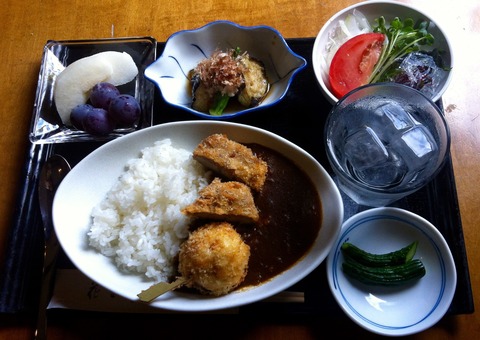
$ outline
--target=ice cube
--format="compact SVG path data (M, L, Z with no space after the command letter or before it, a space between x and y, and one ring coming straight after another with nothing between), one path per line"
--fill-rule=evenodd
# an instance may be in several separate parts
M387 188L399 185L405 177L408 171L408 169L403 160L392 152L389 152L390 156L384 163L377 165L355 172L355 176L364 183L370 186L378 188Z
M385 147L374 131L369 127L365 127L365 128L358 130L346 138L344 151L346 157L355 170L360 171L384 163L388 157L388 153Z
M422 125L420 125L404 133L401 138L405 144L414 155L418 158L422 158L436 150L437 146L435 141L428 130Z
M401 155L411 172L416 172L425 168L435 155L438 148L434 139L428 130L422 125L418 125L413 128L403 133L397 140L392 143L392 147Z
M398 133L411 128L415 125L415 122L411 115L397 102L387 102L376 108L374 112L378 119L377 121L372 120L371 126L377 133L382 140L387 142L394 138Z

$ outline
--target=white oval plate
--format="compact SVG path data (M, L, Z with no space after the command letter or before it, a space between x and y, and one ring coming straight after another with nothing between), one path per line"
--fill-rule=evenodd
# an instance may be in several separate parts
M457 280L456 269L449 247L440 232L429 222L420 216L399 208L382 207L364 211L353 216L343 223L341 234L327 260L327 276L331 291L342 309L351 319L364 328L378 334L394 336L404 336L422 331L432 326L442 318L448 309L454 296ZM421 259L426 269L426 275L419 280L399 287L380 287L364 285L345 276L341 267L343 261L340 246L347 241L371 253L385 253L399 249L414 241L419 241L415 257Z
M152 283L145 280L139 275L128 275L120 272L111 260L88 246L87 233L90 228L92 208L100 202L124 170L127 161L140 156L140 151L145 147L153 145L155 141L170 137L174 146L193 150L202 139L213 133L226 133L229 138L241 142L255 142L276 150L288 157L308 174L317 188L322 203L323 217L320 231L309 253L294 266L271 280L259 286L234 292L220 297L209 297L181 292L168 292L150 304L159 308L182 311L205 311L235 307L263 299L284 290L297 282L314 270L328 255L340 232L343 218L343 204L339 191L326 171L313 157L297 146L283 138L262 129L240 124L216 121L188 121L159 125L138 131L109 142L91 153L72 169L58 188L53 205L53 219L56 233L64 250L76 267L93 280L117 294L132 300L138 300L137 294L149 287Z

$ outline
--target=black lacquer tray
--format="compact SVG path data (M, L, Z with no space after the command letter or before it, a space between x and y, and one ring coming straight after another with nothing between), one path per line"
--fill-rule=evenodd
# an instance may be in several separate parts
M45 159L53 153L58 153L66 157L73 166L102 144L98 142L79 142L77 143L30 145L22 174L18 202L6 252L6 262L1 276L0 297L0 312L12 313L34 311L39 290L42 259L43 234L36 193L39 171ZM288 93L281 103L258 113L254 113L232 120L236 122L256 126L273 132L293 142L311 154L333 175L327 161L323 145L323 125L331 106L322 95L316 81L311 63L311 56L314 39L310 38L288 39L289 46L297 53L307 59L308 66L296 76ZM452 252L457 270L457 288L447 315L473 313L474 307L467 258L451 159L449 157L442 170L432 182L419 191L397 202L393 205L413 212L427 219L438 228L445 238ZM304 293L304 303L257 302L240 308L239 313L256 314L315 314L345 317L335 301L328 286L324 262L308 276L288 290ZM197 119L192 115L167 105L156 89L154 101L154 125L177 120L190 120ZM354 203L344 195L345 219L358 212L367 209ZM59 266L70 266L69 261L62 253L59 259ZM158 56L162 53L164 44L158 44Z

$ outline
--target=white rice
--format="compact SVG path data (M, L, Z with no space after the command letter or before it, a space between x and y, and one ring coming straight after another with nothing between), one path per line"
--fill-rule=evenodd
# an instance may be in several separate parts
M92 210L93 223L88 234L90 245L106 256L112 257L119 268L128 272L139 273L155 281L165 281L176 273L174 261L181 243L188 235L188 226L191 220L181 213L180 209L194 201L198 196L199 191L208 184L208 172L192 158L192 153L186 150L172 147L170 139L164 139L142 150L142 157L128 161L126 170L107 194L105 199Z

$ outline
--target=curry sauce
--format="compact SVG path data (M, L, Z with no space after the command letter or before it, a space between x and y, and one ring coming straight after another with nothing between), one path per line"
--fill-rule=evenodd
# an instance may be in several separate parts
M247 225L237 226L237 231L243 236L244 240L251 248L251 253L247 275L240 287L246 287L263 283L293 266L297 262L306 254L313 244L320 230L322 217L322 211L320 199L314 185L308 175L289 159L274 150L258 144L246 144L254 153L268 163L268 173L262 192L255 193L254 198L260 214L260 220L254 225Z

